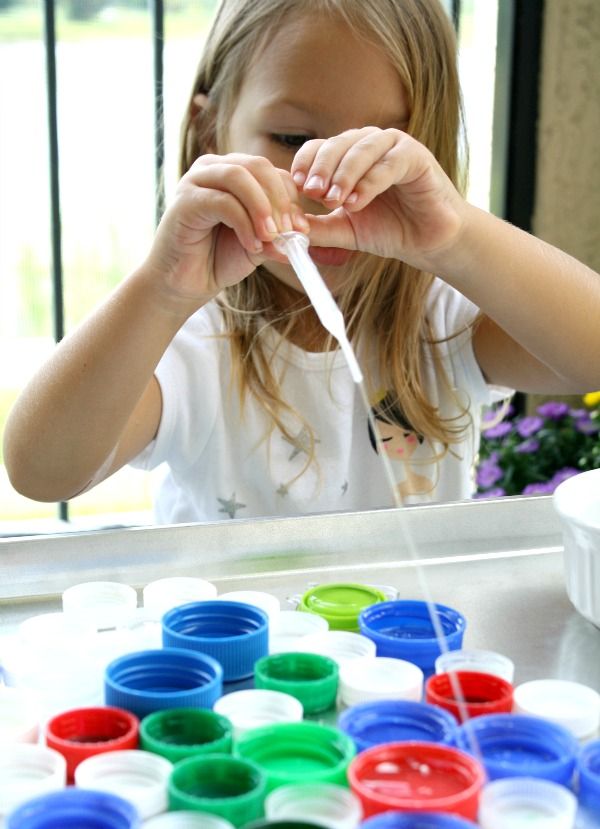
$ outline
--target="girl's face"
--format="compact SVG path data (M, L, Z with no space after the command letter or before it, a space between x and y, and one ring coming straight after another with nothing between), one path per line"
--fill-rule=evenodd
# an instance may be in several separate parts
M418 437L414 432L407 430L396 424L390 424L385 421L378 420L378 426L381 439L385 451L391 460L406 460L412 456L418 444Z
M292 20L269 38L245 77L229 126L227 151L265 156L277 167L289 170L296 151L307 139L332 137L346 130L366 126L405 129L409 115L406 97L397 72L382 52L354 35L344 22L313 16ZM312 248L311 253L333 293L343 283L345 267L353 253L339 249ZM286 284L298 290L303 290L291 267L270 261L269 270ZM327 212L322 205L302 197L304 212L315 213Z

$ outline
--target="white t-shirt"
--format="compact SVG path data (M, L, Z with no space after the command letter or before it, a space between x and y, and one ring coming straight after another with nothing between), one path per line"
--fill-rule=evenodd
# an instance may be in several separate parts
M223 329L222 315L216 303L209 303L188 320L166 350L156 370L163 397L162 418L156 438L131 464L149 470L165 462L169 465L154 506L158 523L176 523L380 508L402 503L436 502L469 498L473 491L473 464L479 443L481 408L499 396L485 380L473 354L470 329L439 346L450 383L456 390L471 422L463 441L437 463L430 460L440 448L400 427L383 427L382 437L394 482L394 493L380 457L369 436L368 416L360 389L353 381L341 352L310 353L284 341L270 328L264 333L267 348L275 352L272 357L275 375L281 372L283 397L311 425L315 440L315 459L304 472L310 433L295 417L286 418L290 438L277 429L269 432L269 418L251 394L241 410L227 339L217 336ZM478 313L474 305L441 280L435 280L429 295L429 315L436 337L443 338L458 332ZM437 379L432 362L425 356L425 377L429 399L446 417L459 414L455 399Z

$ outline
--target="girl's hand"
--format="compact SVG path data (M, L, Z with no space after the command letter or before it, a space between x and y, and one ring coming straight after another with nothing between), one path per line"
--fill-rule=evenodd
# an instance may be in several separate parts
M281 259L271 244L273 238L282 231L299 230L305 233L310 229L298 202L298 194L289 172L274 167L266 158L239 154L230 154L225 156L205 155L198 158L179 183L174 200L162 217L146 266L161 280L169 298L198 307L227 286L242 280L267 258Z
M310 238L313 245L339 247L371 253L382 257L400 259L424 270L433 271L459 237L463 226L466 204L429 150L401 130L366 127L348 131L327 140L316 139L306 142L295 156L291 170L292 176L300 191L311 199L318 201L332 211L324 215L309 216L311 228Z

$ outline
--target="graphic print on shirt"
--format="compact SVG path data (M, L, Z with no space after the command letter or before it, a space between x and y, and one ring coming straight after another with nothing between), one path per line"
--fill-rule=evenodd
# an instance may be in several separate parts
M402 464L404 468L404 479L396 484L397 493L402 500L409 496L431 493L435 485L433 481L416 470L417 466L423 466L431 462L431 456L425 458L422 449L430 448L423 435L417 433L409 422L400 405L395 394L390 392L380 392L372 402L371 413L377 424L384 450L391 461L395 464ZM370 421L368 421L369 438L374 451L378 452L377 441Z
M237 511L246 507L246 504L237 501L235 491L228 500L218 497L217 499L221 505L219 512L228 514L231 519L235 519Z

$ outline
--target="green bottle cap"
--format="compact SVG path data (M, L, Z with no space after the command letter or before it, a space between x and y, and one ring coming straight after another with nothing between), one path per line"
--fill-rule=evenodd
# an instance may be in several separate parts
M373 604L387 600L385 594L376 588L368 585L348 583L318 585L306 591L302 597L298 610L318 614L327 620L331 630L338 630L359 631L358 616L363 609Z
M233 725L227 718L208 709L177 708L157 711L143 718L140 724L140 748L162 756L174 763L186 758L200 754L211 753L231 753L232 743Z
M337 663L327 656L309 653L286 652L263 657L255 663L254 683L256 688L280 691L295 697L302 703L305 715L326 711L335 705L337 692L339 671Z
M267 779L266 774L254 763L246 759L224 754L205 754L188 758L177 763L170 776L168 786L169 810L185 810L205 812L223 817L231 822L234 826L239 827L264 815L264 803Z
M295 783L320 782L347 785L347 768L356 751L354 741L337 728L308 721L294 723L279 723L249 730L234 743L234 754L254 763L266 774L268 792L280 786Z

